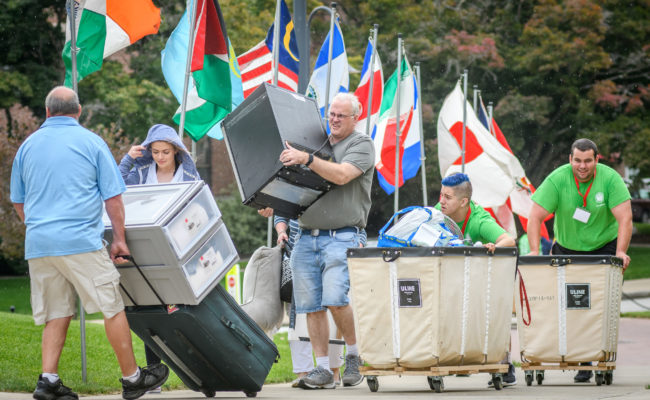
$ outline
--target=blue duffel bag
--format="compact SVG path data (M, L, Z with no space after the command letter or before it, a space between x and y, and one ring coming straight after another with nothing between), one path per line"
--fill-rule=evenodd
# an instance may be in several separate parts
M462 245L462 240L463 236L460 230L454 222L436 209L431 207L411 206L400 210L394 214L384 227L380 228L378 240L378 247L405 247L428 246L453 246ZM398 223L397 221L393 226L393 222L400 216Z

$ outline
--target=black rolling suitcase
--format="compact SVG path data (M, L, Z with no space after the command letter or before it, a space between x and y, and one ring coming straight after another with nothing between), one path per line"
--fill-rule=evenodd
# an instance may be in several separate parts
M260 391L273 363L279 359L279 353L274 343L262 330L241 308L221 285L217 285L198 305L154 306L135 306L126 308L126 314L131 328L179 377L190 389L201 392L208 397L213 397L217 391L242 391L249 397L254 397Z

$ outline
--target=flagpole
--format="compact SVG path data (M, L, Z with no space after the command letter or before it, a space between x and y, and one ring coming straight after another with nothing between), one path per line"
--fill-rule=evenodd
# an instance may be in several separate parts
M376 48L377 40L378 28L378 24L374 24L372 29L370 30L372 37L371 41L372 45L372 51L370 64L369 69L370 67L369 93L367 102L366 115L366 134L370 137L370 132L372 109L372 103L374 88L374 68Z
M402 37L401 33L398 33L397 64L397 78L396 101L396 137L395 160L394 189L395 196L394 197L394 213L397 213L399 209L399 172L400 138L401 133L400 124L400 97L401 75L402 47Z
M461 171L463 174L465 171L465 164L466 142L466 131L467 109L467 89L468 71L469 70L465 69L463 75L463 94L464 98L463 105L463 118L462 141L462 147L461 152L462 156Z
M76 10L74 6L74 0L67 0L68 10L69 14L68 18L70 22L71 42L70 53L71 51L71 70L73 90L76 94L78 92L77 71L77 52L78 50L76 46Z
M425 152L424 139L423 125L422 116L422 92L421 85L420 68L420 64L418 61L415 65L416 78L418 98L418 103L417 105L419 121L420 141L420 147L421 153L420 157L421 163L422 189L423 187L423 207L428 205L425 162L426 158Z
M71 62L71 74L73 91L78 94L77 69L77 52L78 50L76 44L76 10L74 4L74 0L67 0L68 15L68 19L70 22L71 44L70 48ZM82 303L78 296L79 302L80 328L80 346L81 358L82 380L85 384L87 380L87 363L86 340L85 317L85 312Z
M278 86L279 71L280 35L281 2L281 0L276 0L276 7L273 37L273 77L272 84ZM272 247L273 225L273 216L267 217L267 247Z
M279 52L280 40L279 36L280 34L280 30L281 0L276 0L276 7L273 37L273 82L272 80L273 85L278 85L279 65Z
M478 95L480 92L477 85L473 85L473 108L476 114L478 115L477 107L478 105Z
M183 92L181 104L181 110L179 126L179 136L182 140L184 132L185 118L187 104L187 98L190 75L191 75L191 66L193 50L193 46L195 37L195 26L194 28L196 9L197 0L191 0L189 4L190 6L188 11L189 25L189 30L190 28L186 65Z
M489 128L490 134L492 134L494 136L496 132L493 132L493 103L494 102L490 101L488 106L489 124Z
M329 36L330 38L328 48L328 61L326 83L325 102L324 117L329 119L329 98L331 75L331 68L333 51L334 33L335 24L336 16L336 2L331 2L331 12L330 31Z

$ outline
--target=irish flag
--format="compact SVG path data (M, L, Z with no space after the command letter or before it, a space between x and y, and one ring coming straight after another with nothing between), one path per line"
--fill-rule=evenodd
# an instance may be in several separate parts
M74 0L76 15L75 25L77 54L77 72L79 80L93 72L101 70L103 59L126 47L147 35L157 33L160 25L160 10L149 0ZM62 55L66 69L65 84L68 88L72 86L71 37L69 20L66 24L66 41Z
M417 100L418 92L415 77L405 56L401 65L399 80L397 70L392 74L385 85L376 133L373 139L375 144L376 166L379 184L388 195L392 194L395 189L394 185L396 174L398 179L398 187L402 186L405 181L416 175L421 164L420 153L419 113L417 109ZM399 157L399 167L395 174L397 120L400 124ZM397 90L398 84L400 89L399 100L397 96ZM399 118L397 114L397 107L399 101Z

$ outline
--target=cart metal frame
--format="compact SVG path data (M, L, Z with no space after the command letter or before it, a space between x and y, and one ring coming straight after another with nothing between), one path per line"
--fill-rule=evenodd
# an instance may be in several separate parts
M531 362L522 362L521 367L525 374L526 386L531 386L534 379L541 386L544 379L544 371L549 370L589 370L594 371L596 385L600 386L604 383L609 386L613 381L613 372L616 367L616 361L601 361L594 365L581 365L577 362L557 362L553 363Z
M411 368L399 366L392 368L376 368L369 366L364 366L359 368L361 374L367 378L367 383L371 392L377 392L379 387L378 376L383 376L396 375L400 376L405 375L417 375L426 376L431 389L440 394L444 389L444 384L443 377L458 374L465 374L490 373L496 390L501 390L503 386L503 376L507 373L509 364L484 364L482 365L441 366L417 368Z

